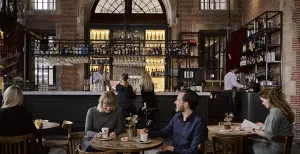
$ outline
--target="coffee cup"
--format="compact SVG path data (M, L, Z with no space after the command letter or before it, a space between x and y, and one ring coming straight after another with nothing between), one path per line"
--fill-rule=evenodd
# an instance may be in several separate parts
M140 136L141 138L139 139L143 142L147 142L148 140L148 134L141 134Z
M107 127L103 127L102 130L101 135L102 133L102 138L108 138L109 130L109 128Z

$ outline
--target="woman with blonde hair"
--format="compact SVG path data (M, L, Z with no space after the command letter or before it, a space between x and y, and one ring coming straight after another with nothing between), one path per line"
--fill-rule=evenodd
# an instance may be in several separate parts
M23 95L22 91L18 86L14 85L9 87L5 90L3 97L3 104L0 110L0 136L17 136L24 135L37 132L37 130L33 122L32 115L28 112L21 106L23 102Z
M128 83L128 74L124 73L121 76L121 80L119 84L116 85L116 92L118 93L117 98L117 104L122 108L123 114L124 117L128 117L130 114L132 115L136 114L136 110L135 107L132 102L133 98L134 98L134 94L132 86Z
M262 139L255 139L252 144L252 151L256 154L262 154L269 153L276 154L283 153L283 143L279 143L274 140L276 136L293 136L292 130L293 126L293 122L295 121L295 115L289 105L285 99L285 95L282 92L281 88L277 87L272 88L266 88L262 90L259 94L263 105L270 110L270 112L266 119L264 123L255 123L264 129L260 130L256 130L251 128L245 128L245 131L251 132L264 138Z
M154 90L154 84L151 77L149 73L145 71L141 76L141 78L139 82L139 87L141 90L141 94L143 102L143 105L142 110L143 110L147 108L156 107L156 102Z
M122 111L116 104L116 95L111 91L106 91L100 96L98 105L89 109L86 116L85 127L86 134L84 139L81 145L82 146L82 150L88 152L94 152L98 151L90 146L90 141L91 139L96 137L97 136L101 136L102 128L104 127L108 127L110 132L109 136L112 138L116 138L116 135L118 135L122 133L124 126L123 127L124 123L123 124L124 119L122 115Z

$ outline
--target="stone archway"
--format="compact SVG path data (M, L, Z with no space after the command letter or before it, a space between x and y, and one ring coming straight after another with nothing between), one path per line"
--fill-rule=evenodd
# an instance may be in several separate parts
M85 25L87 25L88 24L90 20L91 12L94 1L95 0L79 0L78 3L78 8L77 25L77 30L79 35L79 39L84 39ZM172 20L174 20L173 16L174 18L173 12L174 12L172 8L174 2L169 2L172 0L162 0L163 3L166 10L167 20L170 27L174 21Z

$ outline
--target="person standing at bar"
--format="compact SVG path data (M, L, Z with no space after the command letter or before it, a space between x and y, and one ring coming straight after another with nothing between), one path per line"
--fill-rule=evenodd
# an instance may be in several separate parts
M93 72L90 78L90 84L95 84L96 87L101 89L101 88L103 89L99 91L106 91L106 85L109 85L109 78L104 70L104 64L102 63L100 63L98 67L98 72Z
M229 72L225 75L224 80L224 90L228 91L227 96L226 94L227 110L228 113L232 113L233 111L234 104L235 90L237 88L241 88L245 87L237 82L237 78L236 74L238 71L238 66L233 66Z
M125 118L130 116L131 115L129 114L134 115L136 114L136 110L134 105L133 105L132 101L135 95L135 94L132 87L128 82L128 74L124 73L121 76L121 80L119 84L116 85L116 92L118 93L117 98L117 104L122 108L123 114L123 115Z

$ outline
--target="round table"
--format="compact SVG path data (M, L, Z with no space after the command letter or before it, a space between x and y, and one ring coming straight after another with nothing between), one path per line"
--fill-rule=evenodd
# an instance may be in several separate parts
M226 136L249 136L254 134L243 131L236 130L236 128L240 126L242 124L238 123L234 123L236 124L232 124L231 127L232 130L230 131L221 131L221 130L223 127L223 125L211 125L207 126L208 128L208 139L211 140L212 140L213 135L214 136L221 136L219 137Z
M42 129L44 130L58 127L60 126L60 124L55 122L43 122L42 121L43 125ZM36 126L38 125L35 125L37 129L40 129Z
M128 139L130 140L126 142L122 141L121 142L121 137L125 137L128 136L127 133L123 133L116 138L118 139L106 141L102 141L97 138L93 138L90 142L91 146L96 149L103 151L115 150L117 152L123 152L127 153L136 152L145 151L158 148L158 147L162 146L163 142L163 139L161 138L151 138L151 143L146 144L142 144L137 142L140 138L140 136L132 137Z
M43 122L42 121L43 125L42 129L38 129L40 128L36 125L35 125L38 130L38 141L42 146L43 140L43 134L44 136L43 132L44 134L43 130L54 128L59 127L60 125L59 123L53 122Z

